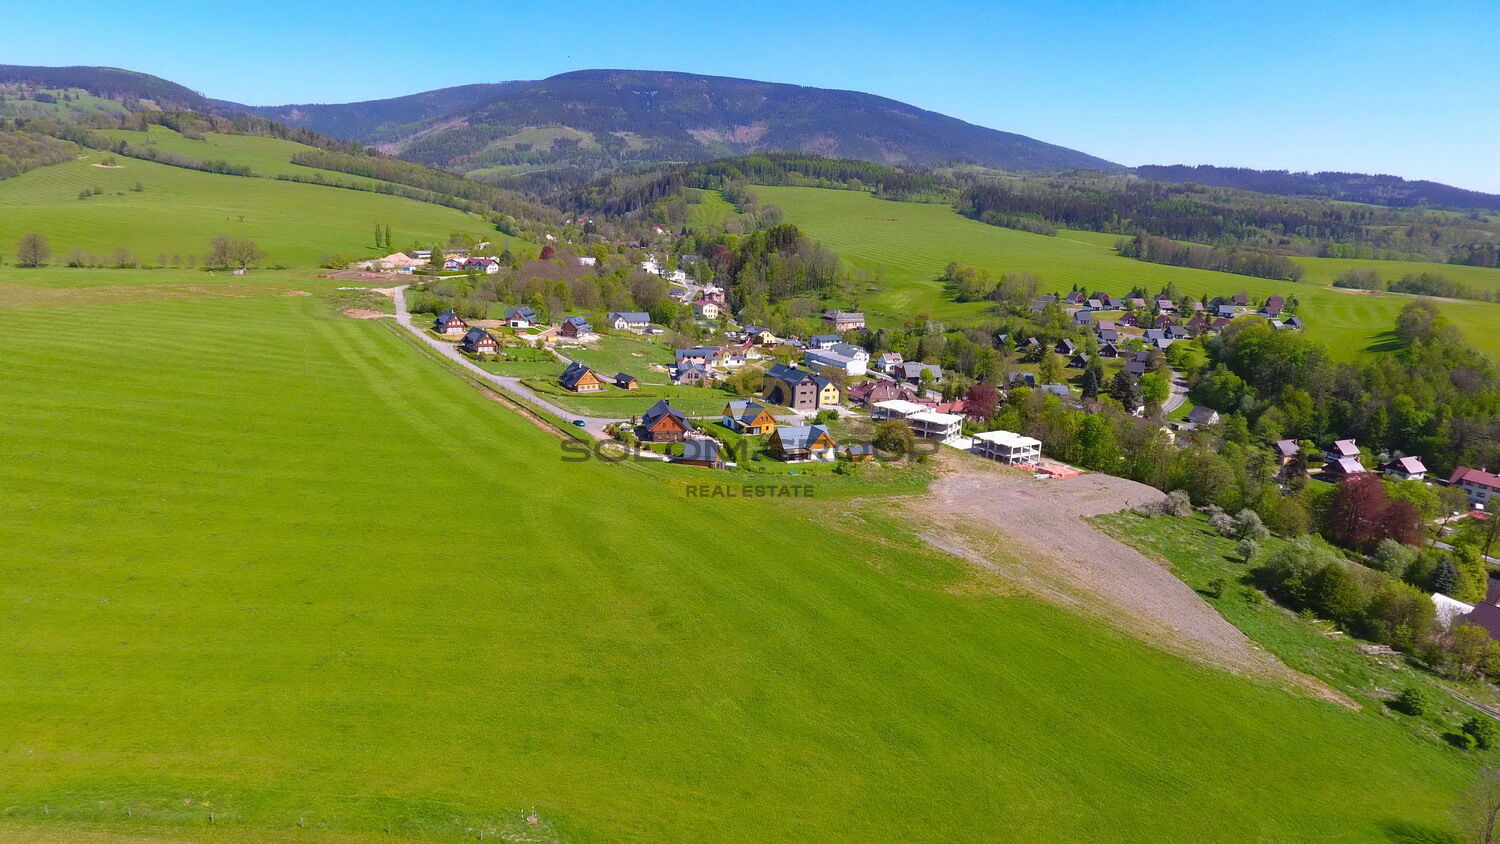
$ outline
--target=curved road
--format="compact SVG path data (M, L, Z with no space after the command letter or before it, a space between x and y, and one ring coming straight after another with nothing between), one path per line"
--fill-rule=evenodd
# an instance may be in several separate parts
M1168 370L1171 376L1170 380L1171 390L1169 397L1163 405L1162 410L1163 415L1176 411L1187 399L1188 386L1185 378L1179 373L1174 370Z
M585 423L583 429L598 439L609 439L604 429L607 424L628 420L623 419L582 416L568 411L545 399L523 384L518 377L496 375L481 368L458 351L454 344L435 339L423 329L414 325L404 297L406 286L392 288L392 296L395 302L397 321L415 336L442 355L477 376L509 393L560 417L570 423L580 419Z

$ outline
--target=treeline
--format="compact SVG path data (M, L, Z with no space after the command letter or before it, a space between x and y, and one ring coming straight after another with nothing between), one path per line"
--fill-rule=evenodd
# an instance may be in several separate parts
M1454 264L1492 268L1500 268L1500 244L1492 242L1462 244L1455 247L1449 261Z
M1120 255L1150 262L1203 269L1275 279L1297 281L1303 276L1303 268L1287 257L1251 249L1183 244L1165 237L1139 236L1118 241L1115 247Z
M612 175L592 182L566 194L552 197L553 201L569 209L620 216L636 212L665 197L680 193L687 188L718 190L741 184L786 185L865 190L886 198L951 200L955 190L948 180L924 170L898 168L862 161L826 159L794 153L756 155L673 167L666 169Z
M1153 182L1129 176L1081 173L1043 176L993 176L954 171L950 176L955 183L965 185L955 205L961 214L992 224L1032 231L1037 220L1056 226L1128 235L1157 236L1218 246L1239 246L1282 254L1381 260L1397 259L1468 262L1484 266L1500 257L1484 246L1500 238L1500 226L1483 214L1460 216L1418 209L1357 206L1342 202L1272 195L1204 185Z
M737 238L727 235L718 238L700 252L720 284L726 288L731 306L746 307L750 313L767 311L772 303L795 297L813 297L828 291L836 281L839 271L839 258L833 251L803 234L796 226L783 223Z
M74 159L78 153L78 146L72 142L32 132L0 132L0 179L10 178L35 168L63 163Z
M1203 242L1243 242L1269 235L1299 237L1311 240L1352 240L1363 236L1362 210L1337 208L1303 209L1289 202L1234 202L1228 197L1214 197L1188 186L1103 178L1069 180L1060 177L1043 180L1032 179L1004 183L991 181L968 187L959 198L957 207L962 214L978 219L1014 215L1037 217L1064 227L1125 234L1144 234Z
M1492 302L1498 299L1495 291L1476 288L1471 285L1453 280L1439 272L1429 271L1403 274L1398 280L1387 282L1377 268L1352 268L1339 274L1333 281L1333 286L1348 289L1359 289L1396 292L1422 296L1463 299Z
M1438 305L1426 299L1409 303L1397 317L1394 334L1401 348L1359 363L1335 363L1322 346L1298 332L1277 331L1261 320L1238 320L1205 344L1213 362L1223 367L1194 378L1214 377L1215 406L1226 414L1226 424L1246 427L1265 445L1286 438L1322 443L1353 437L1373 454L1420 454L1429 468L1444 475L1458 465L1500 466L1500 376L1490 359L1467 344L1461 333L1442 316Z
M1337 172L1296 172L1210 166L1153 165L1134 168L1134 172L1146 178L1164 182L1192 183L1275 194L1364 203L1396 207L1430 207L1458 210L1481 208L1500 211L1500 195L1483 193L1424 180L1407 180L1396 176Z

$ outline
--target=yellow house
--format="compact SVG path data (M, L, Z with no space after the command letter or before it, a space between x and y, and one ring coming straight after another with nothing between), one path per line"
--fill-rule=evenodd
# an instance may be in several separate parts
M828 407L840 404L841 400L841 394L837 385L831 381L826 381L822 386L819 392L818 407Z

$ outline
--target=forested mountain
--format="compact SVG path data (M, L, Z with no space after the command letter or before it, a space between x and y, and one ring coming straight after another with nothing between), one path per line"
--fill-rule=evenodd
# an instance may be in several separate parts
M1397 207L1425 206L1439 209L1467 211L1473 209L1500 211L1500 195L1484 193L1424 180L1408 180L1395 176L1337 172L1310 173L1210 166L1148 165L1134 168L1130 171L1152 181L1197 184L1246 190L1270 194L1349 201Z
M467 171L503 165L588 165L602 169L633 161L696 161L760 151L793 151L889 163L926 164L958 160L1012 170L1119 169L1106 160L1015 134L993 130L871 94L674 72L583 69L537 81L468 86L385 100L341 105L245 107L256 114L350 140L375 143L413 160Z
M101 100L112 101L127 110L181 109L208 112L216 111L215 104L200 94L184 86L152 75L111 67L77 66L55 67L0 65L0 90L9 102L28 101L54 105L59 98L56 92L76 89ZM96 110L98 105L80 101L79 110Z

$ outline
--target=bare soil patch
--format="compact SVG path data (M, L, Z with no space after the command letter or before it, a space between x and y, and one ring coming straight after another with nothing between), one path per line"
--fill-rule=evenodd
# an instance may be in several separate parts
M307 291L297 290L288 290L290 291L285 291L280 295L285 296L309 296L314 295Z
M346 270L327 274L324 277L334 280L349 281L387 281L391 279L391 274L352 270Z
M1212 666L1298 690L1347 705L1353 702L1317 681L1291 669L1250 640L1162 564L1096 529L1086 519L1162 498L1162 493L1151 487L1107 475L1087 474L1071 479L1039 481L1024 473L954 455L944 457L944 474L935 481L928 496L913 503L933 527L920 535L934 546L996 572L1046 600L1100 620L1149 643Z
M100 163L92 163L90 166L101 169L124 169L124 165L108 165Z
M389 316L393 318L394 314L384 314L380 312L372 310L359 308L351 308L343 311L344 316L356 319L376 319Z
M486 388L482 388L481 392L488 399L502 405L515 412L541 430L562 440L568 439L562 432L558 431L555 427L539 417L526 408L519 405L502 395Z

